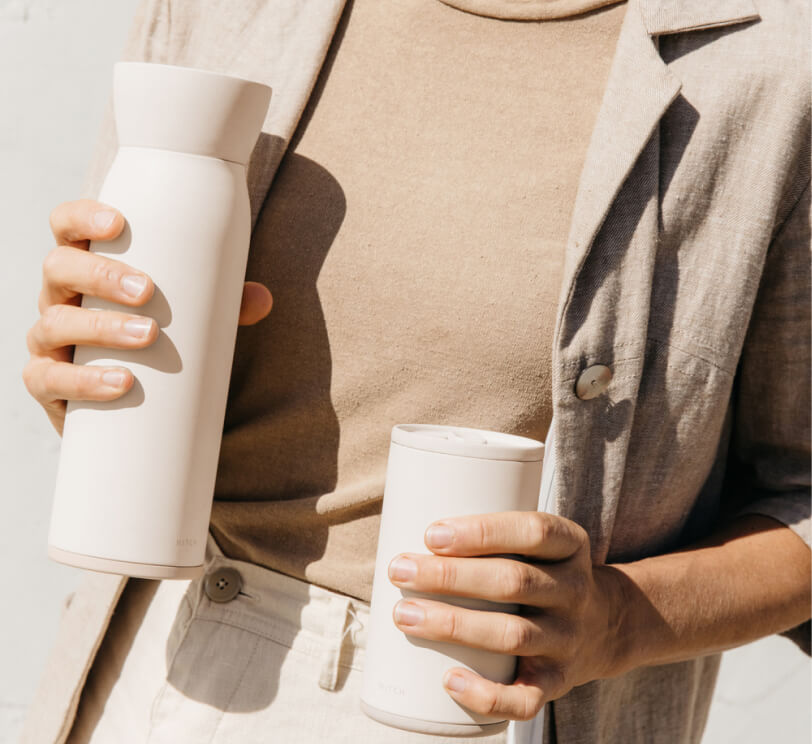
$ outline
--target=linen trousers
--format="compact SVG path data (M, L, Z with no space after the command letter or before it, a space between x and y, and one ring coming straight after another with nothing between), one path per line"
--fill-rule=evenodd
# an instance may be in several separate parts
M210 534L208 541L204 577L190 581L130 580L106 634L81 695L78 711L67 744L313 744L325 742L355 744L460 744L471 741L506 744L507 731L476 738L440 737L397 730L373 721L362 713L359 705L369 604L249 563L224 557ZM438 696L447 694L437 679Z

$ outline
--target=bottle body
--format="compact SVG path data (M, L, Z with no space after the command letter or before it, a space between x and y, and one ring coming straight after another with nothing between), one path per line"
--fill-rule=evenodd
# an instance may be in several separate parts
M77 346L73 363L127 366L135 377L134 387L118 400L106 402L70 401L67 409L49 537L49 554L58 560L94 569L161 578L185 578L197 574L203 562L250 238L250 213L244 165L210 157L155 148L121 146L98 198L120 210L128 222L123 234L114 241L90 245L90 250L126 263L148 274L157 286L153 298L136 312L156 319L160 337L145 349L123 350ZM122 306L86 295L81 305L86 308L123 310Z
M365 656L362 708L369 716L385 724L404 729L444 736L473 736L497 731L507 725L506 721L476 714L457 704L442 687L443 672L454 666L464 666L493 681L510 683L515 671L515 657L457 645L410 638L396 627L391 616L396 602L415 593L395 587L388 579L388 565L400 552L429 553L424 542L424 532L433 521L465 515L507 511L534 511L538 508L543 446L531 440L490 432L449 427L407 426L406 435L395 426L389 454ZM476 610L514 612L518 607L481 600L443 596L432 598ZM432 444L430 440L445 432L460 433L475 443L471 448L466 441ZM526 443L515 459L508 459L510 446L521 439ZM500 457L492 459L485 454L487 440Z

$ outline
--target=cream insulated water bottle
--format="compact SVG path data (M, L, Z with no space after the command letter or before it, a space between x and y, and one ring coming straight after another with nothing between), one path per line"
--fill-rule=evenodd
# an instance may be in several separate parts
M401 425L393 427L387 469L366 648L361 707L370 717L389 725L430 734L471 736L498 731L506 725L506 721L476 714L456 703L442 687L443 672L454 666L465 666L491 680L506 683L514 679L515 657L448 643L432 642L407 636L395 626L391 615L396 602L415 593L395 587L389 580L387 568L392 559L402 552L430 553L424 542L424 532L432 521L463 515L507 511L534 511L538 509L544 445L531 439L495 432L447 426ZM441 597L443 601L478 610L517 611L515 606L472 599Z
M221 74L157 64L118 63L114 75L114 105L119 148L98 199L119 209L128 223L118 240L90 245L93 252L120 260L150 275L156 286L154 297L137 312L155 318L160 330L158 340L148 348L128 351L78 346L73 361L78 364L127 366L136 378L132 390L112 402L68 402L50 526L49 555L55 560L84 568L151 578L190 578L202 570L250 237L250 210L246 181L246 165L264 122L272 91L265 85ZM87 296L81 301L84 308L122 310L124 306Z

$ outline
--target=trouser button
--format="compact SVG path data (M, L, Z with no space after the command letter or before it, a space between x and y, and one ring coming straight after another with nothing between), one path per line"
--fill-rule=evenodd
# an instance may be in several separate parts
M228 602L235 598L239 592L242 586L242 579L240 574L236 569L229 567L221 567L211 572L205 577L204 586L204 590L209 599L215 602Z

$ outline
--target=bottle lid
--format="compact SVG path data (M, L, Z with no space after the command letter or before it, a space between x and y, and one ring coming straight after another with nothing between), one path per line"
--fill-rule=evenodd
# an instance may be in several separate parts
M393 443L419 450L484 459L530 462L543 460L544 445L540 442L526 437L491 431L452 426L416 424L401 424L393 427L391 438Z
M119 146L147 147L206 156L242 164L247 163L256 143L268 111L272 89L261 83L211 71L157 63L119 62L114 66L114 106Z

